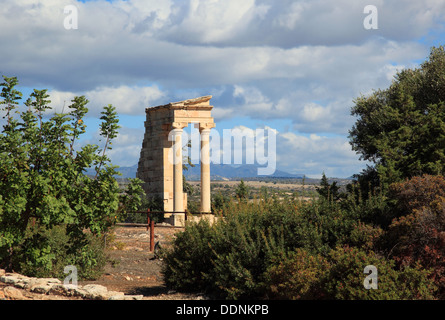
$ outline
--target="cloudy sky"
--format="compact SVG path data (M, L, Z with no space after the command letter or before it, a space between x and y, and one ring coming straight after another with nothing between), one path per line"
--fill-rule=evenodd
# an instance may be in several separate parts
M323 171L330 177L346 177L359 172L365 165L351 149L348 140L348 131L355 122L350 113L354 98L388 86L398 69L415 67L427 58L431 46L445 45L445 0L408 1L404 0L304 0L118 0L114 1L32 0L2 0L0 8L0 73L7 76L17 76L25 96L34 88L49 89L53 106L58 112L76 95L85 95L89 100L88 141L93 143L97 136L98 119L102 106L112 103L117 109L122 127L111 154L114 165L129 166L137 163L142 142L146 107L212 94L213 113L218 130L234 128L274 128L277 133L277 169L318 178ZM363 10L368 4L377 8L377 29L365 28L364 24L370 13ZM67 5L74 5L78 14L77 29L64 28L73 11L63 12Z

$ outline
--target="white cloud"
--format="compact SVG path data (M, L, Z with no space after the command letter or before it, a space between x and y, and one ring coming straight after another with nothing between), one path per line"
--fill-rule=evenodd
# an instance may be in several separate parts
M120 166L132 166L137 164L140 154L144 132L144 129L135 129L123 127L119 131L117 138L113 142L112 147L113 149L108 151L108 154L113 164L116 164Z
M345 136L353 121L349 114L353 98L389 85L397 69L410 66L428 55L428 41L418 42L419 38L427 39L444 30L445 2L440 0L413 1L377 0L372 3L378 8L379 30L363 29L363 9L370 1L280 0L164 0L117 0L109 2L104 0L81 2L70 0L3 0L0 9L0 72L9 76L18 75L21 84L27 87L49 88L53 106L60 109L76 95L84 94L91 101L88 106L96 116L104 105L112 103L121 114L144 116L145 107L212 93L213 114L216 120L244 117L263 120L286 120L292 123L291 129L300 133L281 133L278 146L283 166L291 169L293 159L303 171L327 165L339 172L357 166L356 158L344 150ZM79 30L65 30L63 7L74 4L79 10ZM116 155L132 154L123 143L116 147ZM335 160L323 160L319 154L327 154ZM334 139L328 135L333 133L343 136Z
M282 27L292 30L294 29L298 21L302 19L302 15L305 10L308 6L308 3L300 2L296 2L291 4L290 8L288 8L288 11L278 15L274 20L273 22L279 26Z
M327 176L332 177L348 177L359 172L365 167L365 163L357 161L359 157L352 151L348 142L345 138L338 136L331 137L314 134L307 136L297 134L290 132L286 132L277 135L277 166L283 170L295 173L304 174L310 177L319 177L324 171Z
M323 119L326 119L327 113L325 108L315 103L310 103L305 105L304 105L302 113L303 120L312 121L319 121Z
M188 13L181 24L177 25L170 33L172 32L195 37L202 43L211 43L225 41L235 32L247 24L252 17L247 14L256 2L253 0L247 0L243 1L233 0L226 0L220 1L216 0L208 1L190 0Z
M165 93L159 89L156 85L144 87L132 87L123 85L118 87L101 87L88 91L75 93L71 92L66 92L54 90L48 93L50 94L53 108L60 112L63 105L68 106L71 104L71 100L77 95L84 95L89 100L89 104L87 106L91 112L89 115L97 116L105 105L111 104L114 106L119 114L134 115L145 115L145 107L154 106L159 99L164 98Z
M383 37L394 40L404 40L418 37L425 34L428 30L440 26L443 21L443 15L445 4L441 1L426 1L422 2L402 1L387 1L379 0L372 3L378 8L379 20L379 29L371 32L363 28L363 20L366 16L363 12L364 7L369 4L368 0L351 1L347 0L336 1L316 0L307 1L283 0L231 1L202 1L194 0L187 3L177 1L173 4L182 8L180 16L172 17L175 23L164 28L158 36L178 43L195 45L206 44L225 46L267 45L288 48L306 44L313 45L340 45L363 42L377 35Z
M220 98L214 102L216 106L221 103L221 110L215 113L216 119L245 116L257 119L286 119L292 121L295 129L305 133L318 132L332 132L346 134L352 125L353 119L350 115L350 110L353 105L353 99L363 94L371 93L373 89L385 88L389 86L396 72L404 66L413 66L412 61L425 54L425 48L417 43L397 43L392 41L376 40L357 45L304 47L291 49L270 49L268 63L263 70L257 72L257 76L261 81L250 80L226 87L227 94L220 94ZM395 65L392 61L399 61Z
M112 149L106 151L106 155L110 158L113 165L126 166L132 166L137 164L140 154L144 132L144 130L142 129L129 128L124 126L118 130L118 134L116 138L112 140L110 146ZM104 146L104 142L100 134L98 127L91 137L82 141L80 147L87 144L91 144L98 145L101 150Z
M115 106L118 113L125 114L145 114L145 108L153 105L153 101L158 101L159 99L164 97L164 93L156 86L146 87L137 87L121 86L116 88L106 87L101 87L85 93L86 97L93 102L94 106L103 106L111 103Z

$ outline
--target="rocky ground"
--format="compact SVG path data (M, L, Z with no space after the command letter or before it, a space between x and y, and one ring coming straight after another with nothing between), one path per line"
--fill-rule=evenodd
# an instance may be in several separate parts
M95 281L79 281L77 290L65 288L61 282L57 283L56 279L38 279L25 277L15 274L9 274L0 269L0 300L72 300L95 299L138 300L193 300L206 299L201 295L187 294L169 291L164 284L161 272L163 262L155 257L153 253L149 251L149 231L144 227L117 226L114 231L114 235L110 238L107 253L109 259L103 275ZM155 228L155 242L159 241L163 247L168 247L177 232L182 232L181 228L160 226Z

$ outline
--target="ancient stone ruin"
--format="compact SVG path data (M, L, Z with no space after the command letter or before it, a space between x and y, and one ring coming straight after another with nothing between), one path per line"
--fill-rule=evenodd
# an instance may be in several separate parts
M162 199L163 203L163 210L167 212L164 216L173 225L182 227L185 223L185 211L187 207L187 194L183 192L183 173L182 138L183 128L187 127L189 123L194 123L199 129L201 139L201 158L201 213L210 213L211 209L210 190L209 136L211 128L216 127L210 112L213 107L208 103L213 96L205 96L154 107L146 108L145 132L136 176L144 182L143 187L148 197Z

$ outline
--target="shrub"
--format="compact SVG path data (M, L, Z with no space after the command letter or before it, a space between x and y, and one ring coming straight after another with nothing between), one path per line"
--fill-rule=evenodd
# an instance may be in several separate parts
M243 179L241 179L240 184L236 187L235 192L236 197L241 200L244 200L248 198L250 193L249 188L244 182Z
M265 274L266 282L266 291L269 298L276 299L289 299L293 300L312 299L320 299L324 297L323 284L325 273L331 268L327 260L319 254L312 254L308 251L304 249L297 249L286 254L277 255L273 258L270 265L267 269Z
M394 219L385 238L385 246L388 253L398 264L400 267L411 266L419 262L423 267L432 269L431 277L439 287L439 296L443 297L445 294L445 179L441 176L432 176L426 175L422 177L415 177L405 182L394 185L392 187L393 196L397 199L398 211L405 214L395 219Z
M397 200L397 206L396 208L400 216L411 214L414 210L418 210L424 207L428 207L435 201L441 198L445 197L445 180L443 176L422 175L424 176L417 176L403 182L392 184L390 187L390 193L391 197Z
M297 249L284 255L276 256L267 270L268 297L279 299L329 299L352 300L383 300L406 299L433 299L437 288L432 280L428 277L430 272L417 265L400 270L396 270L394 261L384 259L373 252L351 247L338 247L330 252L327 257L301 249ZM377 289L365 289L364 284L366 276L364 270L367 265L374 265L377 269Z
M235 299L264 296L264 274L272 257L296 247L303 247L314 248L321 245L321 238L315 227L306 221L302 215L298 214L295 205L290 202L278 202L272 201L268 203L262 203L232 202L224 207L224 217L212 226L203 221L196 224L188 224L183 232L176 238L172 247L165 255L164 275L167 286L180 290L198 290L212 293L219 297Z
M24 275L39 277L52 277L65 278L64 269L66 265L76 265L78 272L79 279L95 279L101 275L106 262L103 239L90 233L85 235L85 239L82 244L73 245L69 245L70 237L66 234L66 230L65 226L56 226L50 229L42 228L35 228L28 230L28 234L19 248L14 253L13 264L14 270L20 270Z
M177 234L173 244L173 248L163 254L164 258L164 263L162 271L165 283L169 287L179 290L196 292L197 291L208 292L210 289L205 274L213 268L212 261L213 254L209 244L213 236L213 232L209 224L206 220L202 220L197 223L186 225L185 231Z
M361 248L365 250L375 250L377 246L376 245L381 237L383 236L384 232L382 228L373 226L359 221L354 224L349 237L348 245L356 247Z
M331 299L352 300L388 300L411 299L433 299L436 288L432 280L428 278L430 271L422 269L420 265L405 268L401 270L396 270L394 261L380 258L373 251L367 252L357 248L347 247L342 248L340 247L331 252L328 260L331 266L330 270L326 275L326 282L325 287L326 297ZM367 265L372 265L376 267L378 272L378 289L365 289L363 283L365 278L364 269Z
M332 201L323 198L306 203L291 199L277 200L273 198L253 203L232 200L222 207L222 218L212 226L203 221L197 224L188 224L165 255L164 275L167 286L177 290L206 292L219 298L240 299L262 298L287 299L433 299L436 288L431 277L435 269L425 269L423 264L415 263L400 267L395 260L383 258L377 250L385 233L384 229L373 223L371 212L384 213L386 209L383 196L372 196L365 200L347 199ZM366 290L362 284L365 278L364 267L372 264L378 268L379 290ZM366 223L360 218L365 217Z

